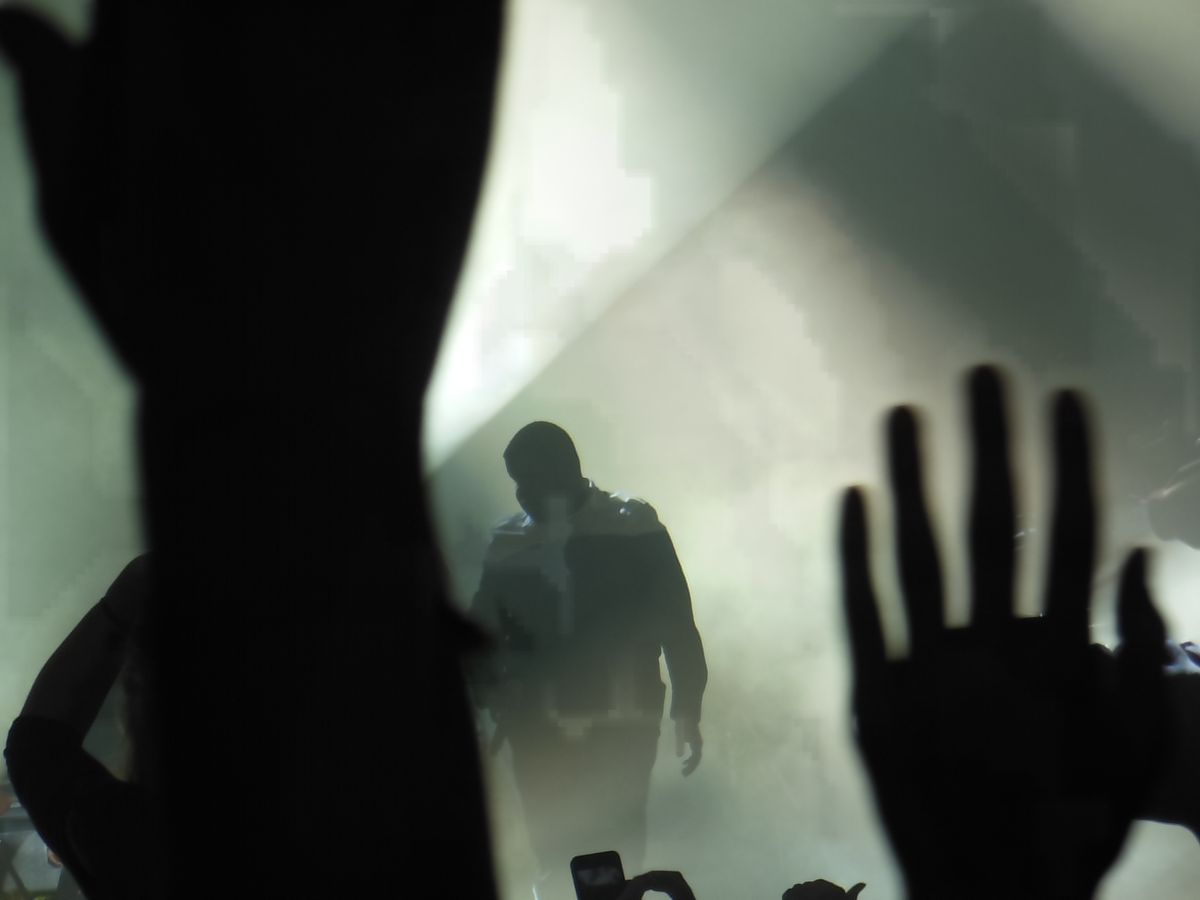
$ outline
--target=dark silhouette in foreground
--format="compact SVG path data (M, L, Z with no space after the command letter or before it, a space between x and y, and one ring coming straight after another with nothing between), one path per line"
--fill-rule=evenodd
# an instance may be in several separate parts
M864 883L857 883L848 889L844 889L837 885L823 879L800 883L795 885L783 894L782 900L840 900L840 898L857 898L866 886Z
M980 368L970 378L970 427L974 468L969 531L972 624L959 630L945 627L941 565L925 503L916 418L912 410L898 407L888 418L888 461L896 513L897 559L909 633L909 657L888 661L869 570L865 506L859 489L848 490L842 508L841 557L845 609L853 652L853 706L857 739L874 788L875 798L912 898L1089 898L1116 858L1152 787L1165 741L1164 627L1146 589L1144 552L1133 551L1123 568L1117 604L1122 644L1115 658L1088 644L1089 608L1097 529L1091 482L1091 457L1081 400L1065 392L1054 399L1054 503L1044 616L1025 620L1014 616L1014 505L1002 382L996 370Z
M51 850L47 847L47 860L48 864L60 870L59 880L55 890L54 900L87 900L77 881L70 871L64 867L61 859Z
M582 475L578 454L567 432L550 423L535 422L518 431L503 454L523 512L507 519L495 528L471 613L496 636L497 651L473 665L477 700L495 721L494 747L505 740L511 747L514 772L534 850L548 880L543 889L551 897L571 889L560 881L576 848L616 843L629 865L639 868L645 851L647 795L658 744L666 690L659 673L659 657L664 656L672 684L671 716L676 727L677 753L691 747L682 772L688 776L700 762L702 746L699 724L707 668L685 577L668 533L649 503L600 490Z
M419 436L423 398L471 224L490 136L502 8L498 1L431 4L197 4L96 0L87 40L73 44L39 16L7 7L0 11L0 49L16 73L41 229L137 388L144 536L155 557L156 600L146 609L145 686L139 714L153 737L136 748L170 884L140 886L157 897L368 895L378 889L379 869L345 860L386 860L391 871L412 872L454 847L454 876L425 884L425 896L490 898L494 891L478 757L457 655L472 633L450 613L425 501ZM216 803L235 811L215 860L210 811Z
M1200 758L1200 653L1194 643L1168 643L1169 660L1166 686L1171 727L1170 739L1159 779L1142 812L1141 818L1186 827L1200 840L1200 770L1195 762ZM1181 457L1187 459L1169 478L1145 497L1147 520L1156 537L1164 541L1179 541L1193 549L1200 549L1200 460L1195 458L1197 447L1193 444L1184 451L1161 454L1177 463Z
M627 882L623 891L618 895L617 900L640 900L648 891L664 894L672 900L696 900L695 895L681 873L673 871L654 870L634 877Z
M129 646L152 589L150 557L143 555L130 562L44 665L9 733L5 754L9 775L39 834L73 878L89 899L155 897L154 887L164 884L162 844L158 841L145 786L138 784L135 770L132 784L118 779L84 749L84 740L128 659Z
M1139 813L1139 818L1188 828L1200 841L1200 769L1197 764L1200 754L1200 668L1192 663L1188 668L1172 665L1165 679L1165 684L1170 725L1167 748L1154 786ZM1169 651L1181 654L1185 652L1179 645L1168 645Z
M695 900L695 895L683 875L679 871L654 870L626 879L620 857L614 850L577 856L571 860L572 877L575 883L574 896L579 900L637 900L648 892L662 893L675 900ZM795 884L784 893L782 900L834 900L858 897L866 885L860 882L846 890L824 878Z

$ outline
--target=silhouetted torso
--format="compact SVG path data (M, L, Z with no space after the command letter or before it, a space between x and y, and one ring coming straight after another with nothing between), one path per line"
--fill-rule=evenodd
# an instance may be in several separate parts
M703 652L693 618L688 588L669 536L652 507L642 501L606 493L592 486L588 498L559 533L519 513L495 528L473 612L497 631L503 648L499 678L509 686L502 713L524 717L543 716L564 720L598 718L660 720L665 691L659 672L659 655L665 651L674 693L673 711L698 717L706 676Z
M707 671L701 640L695 626L687 583L669 536L652 507L643 501L604 492L588 482L581 504L564 519L539 521L521 513L504 521L494 531L472 612L497 635L496 651L474 668L477 700L494 716L498 735L511 745L513 770L533 848L544 874L539 896L570 896L569 859L602 846L618 849L627 867L639 869L645 849L647 797L658 745L666 689L660 674L660 656L665 659L672 686L671 716L698 723Z

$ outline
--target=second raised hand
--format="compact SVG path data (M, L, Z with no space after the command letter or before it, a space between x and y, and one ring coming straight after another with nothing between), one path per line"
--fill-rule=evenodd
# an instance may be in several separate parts
M924 499L917 417L909 407L892 410L887 427L889 473L895 501L897 560L911 649L908 659L888 661L868 561L866 509L860 490L848 490L843 502L841 536L843 598L852 648L854 679L853 709L858 740L880 811L913 898L1089 897L1117 855L1148 786L1161 751L1164 722L1161 665L1163 626L1144 585L1144 556L1135 551L1125 563L1119 595L1119 623L1126 650L1115 667L1087 644L1096 521L1092 498L1090 452L1081 397L1064 391L1053 402L1055 495L1044 616L1027 620L1014 616L1015 517L1003 380L995 369L983 367L967 379L973 466L969 525L970 625L957 630L946 627L940 558Z

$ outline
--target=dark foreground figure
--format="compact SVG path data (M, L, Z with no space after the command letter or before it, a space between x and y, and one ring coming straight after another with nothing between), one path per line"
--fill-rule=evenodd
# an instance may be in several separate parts
M689 775L700 762L702 746L699 724L708 668L695 624L688 586L668 532L649 503L603 491L582 475L578 453L567 433L552 423L534 422L519 431L504 452L505 463L523 511L499 524L493 533L472 612L495 636L496 651L475 667L477 698L495 720L496 741L511 745L514 772L534 850L547 877L538 893L552 898L571 895L567 864L576 853L613 846L634 871L642 866L646 840L646 807L651 773L657 752L666 691L659 672L660 655L665 659L672 686L671 714L679 753L690 747L683 771Z
M127 565L97 604L83 618L44 665L8 735L5 757L10 779L28 809L34 827L65 868L56 896L67 897L81 889L90 898L149 896L146 886L164 883L164 856L154 834L153 798L136 767L136 758L130 760L127 779L118 779L83 747L85 740L120 673L126 671L126 694L138 694L129 663L137 658L130 645L146 604L151 581L150 558L144 554Z
M17 74L43 232L140 392L138 423L146 537L156 561L153 596L146 610L148 684L139 754L166 886L147 868L123 869L89 885L91 897L398 897L421 872L422 897L494 896L476 749L455 653L463 633L438 595L441 579L425 505L418 448L422 401L469 230L488 145L502 11L496 0L428 4L204 3L96 0L90 39L75 46L38 18L7 8L0 12L0 49Z

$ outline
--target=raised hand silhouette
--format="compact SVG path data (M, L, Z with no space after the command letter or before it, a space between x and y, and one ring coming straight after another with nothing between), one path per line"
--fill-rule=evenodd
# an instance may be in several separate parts
M689 884L679 871L654 870L633 877L628 881L616 900L640 900L648 891L665 895L673 900L697 900Z
M216 185L231 174L230 154L213 152L230 146L237 133L232 121L222 122L214 93L194 90L207 77L217 81L209 67L195 68L186 43L171 32L186 18L176 10L119 0L98 0L87 38L74 43L37 12L14 7L0 10L0 49L17 75L25 136L37 182L37 205L42 231L125 365L143 384L152 379L148 370L155 347L165 351L159 363L180 352L175 339L185 330L167 327L164 313L181 314L185 295L197 301L213 284L198 264L203 253L210 256L211 271L229 274L230 250L237 240L229 233L198 242L198 231L215 224ZM210 204L197 202L207 193Z
M420 428L425 391L467 241L488 149L503 11L501 0L413 7L401 4L180 3L96 0L87 40L74 44L32 12L0 9L0 48L17 78L44 235L138 386L138 446L147 543L154 551L157 601L146 610L148 706L161 713L160 797L175 897L210 894L211 885L193 876L212 867L204 808L236 798L239 819L223 855L242 893L275 896L378 891L377 873L349 872L339 860L360 856L416 862L449 842L462 849L457 883L436 886L440 896L492 896L483 790L456 658L467 632L445 609L422 476ZM319 772L336 773L337 788L316 806L297 788ZM310 839L331 821L346 823L312 853Z
M113 2L97 3L97 14L90 38L76 45L34 11L12 7L0 9L0 50L18 76L24 131L38 183L38 209L43 226L57 254L87 296L97 301L108 292L101 289L96 269L102 262L103 248L94 240L104 228L103 218L116 219L123 179L114 176L124 168L118 121L121 91L119 61L111 50L114 42ZM110 238L118 245L122 236L114 233Z
M823 879L799 883L784 892L782 900L836 900L857 898L866 886L865 883L857 883L848 889L844 889L835 884Z
M272 400L286 396L302 376L311 392L357 369L392 378L418 413L469 230L487 148L502 4L447 4L420 16L367 3L346 8L333 17L320 5L143 3L136 0L95 0L87 39L74 43L36 11L0 8L0 51L17 75L25 136L37 182L37 205L43 231L118 355L143 386L184 392L196 382L210 399L271 383Z
M888 660L868 562L867 521L863 493L850 488L843 500L840 543L844 603L853 656L853 706L856 734L881 816L913 898L1089 898L1118 854L1151 783L1162 752L1166 725L1162 668L1164 627L1145 586L1144 552L1130 553L1119 584L1118 615L1123 644L1115 659L1089 644L1089 608L1097 529L1091 482L1091 460L1082 399L1063 392L1053 401L1054 507L1043 616L1022 619L1014 616L1014 501L1002 378L996 370L982 366L969 377L970 425L974 467L969 529L970 626L947 628L939 555L924 500L916 414L908 408L893 409L887 421L888 459L894 499L898 568L911 648L906 659Z

